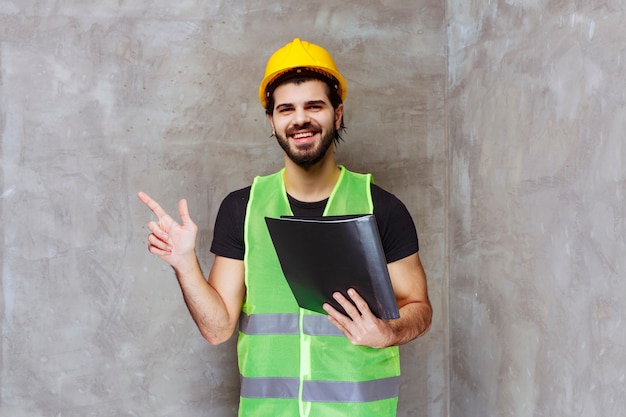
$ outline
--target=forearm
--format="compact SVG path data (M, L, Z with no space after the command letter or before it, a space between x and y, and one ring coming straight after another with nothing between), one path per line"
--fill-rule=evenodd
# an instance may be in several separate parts
M418 302L414 302L403 306L399 309L400 315L399 319L387 321L392 331L392 336L388 344L389 346L400 345L407 343L425 334L430 329L432 317L432 309L429 303Z
M392 282L400 310L400 319L388 321L392 336L388 339L392 341L387 345L401 345L425 334L431 326L432 314L432 307L429 300L425 273L418 254L416 253L388 265Z
M174 268L186 305L202 336L213 345L219 344L226 341L232 336L235 327L236 319L230 316L223 300L219 294L210 284L206 279L195 256L192 262L191 260L185 267Z

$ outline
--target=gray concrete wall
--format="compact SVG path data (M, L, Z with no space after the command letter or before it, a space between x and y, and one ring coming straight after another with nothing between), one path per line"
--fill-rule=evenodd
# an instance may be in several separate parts
M623 415L626 404L626 333L624 329L626 282L625 171L626 89L626 25L623 1L562 1L550 0L488 1L447 1L449 51L448 100L450 155L449 241L450 281L451 416L515 417L538 416L569 416L602 417Z
M212 258L208 252L217 206L228 191L249 184L254 175L276 171L283 162L256 96L267 56L295 36L325 45L333 53L349 84L346 117L349 130L338 159L354 169L373 171L377 182L403 199L416 219L435 312L435 325L427 337L403 347L403 380L400 416L444 416L447 408L446 228L446 166L444 88L446 78L444 8L440 0L366 1L355 4L337 1L284 2L258 1L150 1L0 0L0 146L1 282L0 416L5 417L64 416L233 416L239 388L233 342L213 348L202 339L188 315L172 272L147 253L145 241L150 214L135 197L138 190L149 192L174 214L178 198L186 197L200 230L200 261L207 270Z
M376 181L405 200L417 223L435 311L435 325L427 337L403 347L402 416L618 416L626 404L624 313L625 240L624 165L625 17L621 1L446 1L433 1L276 3L272 2L59 1L0 1L0 183L1 287L0 416L232 416L236 408L238 382L233 342L212 348L199 335L187 313L172 273L145 250L147 211L134 197L138 189L151 193L174 213L178 198L187 197L201 230L199 251L202 264L209 268L212 225L220 199L229 191L281 166L281 157L257 100L256 90L265 61L272 50L297 36L328 46L349 81L346 142L338 151L339 160L354 169L374 172Z

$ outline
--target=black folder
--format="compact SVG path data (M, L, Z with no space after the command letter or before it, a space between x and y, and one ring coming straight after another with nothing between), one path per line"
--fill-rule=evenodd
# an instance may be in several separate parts
M369 214L354 216L332 216L317 218L301 218L295 217L265 218L267 226L285 277L300 307L309 310L326 314L322 307L323 303L327 302L345 315L344 309L333 299L332 294L338 290L349 300L347 290L352 287L365 299L373 313L380 319L395 319L400 317L388 272L387 265L374 215Z

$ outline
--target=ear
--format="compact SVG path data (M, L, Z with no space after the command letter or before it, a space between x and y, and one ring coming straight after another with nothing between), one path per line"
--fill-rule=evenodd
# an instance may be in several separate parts
M266 116L268 120L272 127L272 134L275 135L275 129L273 121L273 115L268 113L267 112Z
M335 128L338 129L340 128L343 115L343 104L342 102L335 110Z

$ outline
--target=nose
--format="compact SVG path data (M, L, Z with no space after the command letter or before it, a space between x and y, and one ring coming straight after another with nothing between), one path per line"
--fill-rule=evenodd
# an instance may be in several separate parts
M308 123L309 121L309 116L307 110L302 107L298 107L295 109L293 123L297 126L302 126Z

